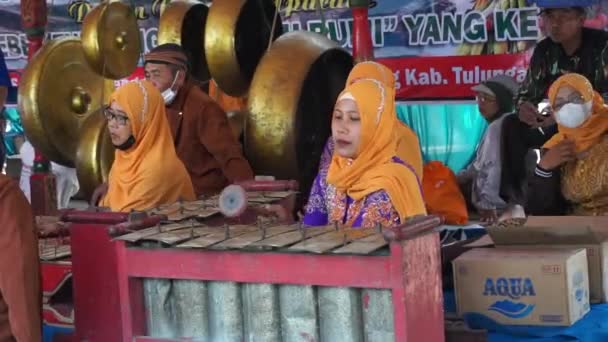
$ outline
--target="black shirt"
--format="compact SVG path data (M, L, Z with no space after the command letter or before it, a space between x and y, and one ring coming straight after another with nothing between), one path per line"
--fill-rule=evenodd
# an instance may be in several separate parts
M525 80L520 88L516 103L528 101L536 105L546 98L546 94L551 84L558 78L564 74L573 72L581 74L588 78L596 91L606 98L608 97L608 32L594 29L583 28L582 44L571 56L567 55L560 43L553 42L550 38L546 38L537 44L531 59Z

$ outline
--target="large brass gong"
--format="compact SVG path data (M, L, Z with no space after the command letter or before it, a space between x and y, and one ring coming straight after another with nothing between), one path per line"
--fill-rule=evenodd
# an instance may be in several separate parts
M86 120L82 126L80 139L76 155L76 170L81 190L88 200L92 195L97 186L107 181L110 169L114 159L114 150L107 128L107 122L98 110Z
M208 66L212 77L226 94L237 97L242 96L246 94L253 76L255 69L268 46L275 16L275 7L272 0L223 0L214 1L209 10L205 31L204 45ZM279 37L282 33L282 23L278 14L274 29L273 40Z
M141 39L136 17L133 8L124 3L111 1L101 3L87 14L83 22L81 37L86 57L92 68L98 73L108 78L117 80L127 77L135 71L140 57L141 49Z
M249 94L248 108L249 112L245 128L245 152L256 174L271 175L281 179L297 179L300 183L302 192L307 195L318 168L318 163L325 143L330 134L331 114L337 97L343 89L348 75L353 65L352 56L326 37L306 31L295 31L284 35L274 42L271 48L262 58L253 78Z
M158 45L172 43L181 45L189 54L191 70L191 75L201 81L205 81L210 78L204 51L204 37L205 25L209 8L204 4L190 0L180 0L170 2L165 9L162 14L159 21L158 36Z
M22 76L19 86L19 107L25 132L32 145L43 153L46 157L55 162L67 166L73 166L81 126L86 117L102 106L102 92L105 102L113 90L113 81L104 79L93 71L87 62L79 39L75 38L66 38L47 42L28 64Z

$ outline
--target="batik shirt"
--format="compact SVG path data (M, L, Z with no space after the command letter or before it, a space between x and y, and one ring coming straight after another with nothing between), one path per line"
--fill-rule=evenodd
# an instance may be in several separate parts
M339 191L326 180L333 153L334 143L330 136L320 160L319 172L315 178L305 210L303 221L305 225L314 226L321 226L337 222L350 227L374 227L379 223L385 227L391 227L400 224L399 215L395 210L387 193L383 190L374 192L359 200L354 200L343 192ZM396 157L392 157L393 162L402 164L415 173L412 167Z
M588 78L596 91L600 93L604 98L608 98L608 32L587 28L583 28L582 45L569 57L560 44L554 42L549 38L542 40L535 48L526 77L519 91L517 104L526 101L537 104L546 98L546 94L551 84L562 75L568 73L579 73Z

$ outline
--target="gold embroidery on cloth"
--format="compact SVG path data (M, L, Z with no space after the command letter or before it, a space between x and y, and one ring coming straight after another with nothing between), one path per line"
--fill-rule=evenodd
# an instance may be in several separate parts
M608 215L608 135L603 138L601 142L589 149L584 157L575 161L565 164L562 168L561 187L562 193L567 200L574 204L572 215L583 216L599 216Z

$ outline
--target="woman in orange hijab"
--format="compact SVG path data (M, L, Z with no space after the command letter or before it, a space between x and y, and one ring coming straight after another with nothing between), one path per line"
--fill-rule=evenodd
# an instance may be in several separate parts
M599 94L593 90L591 83L583 75L572 73L559 77L549 89L549 100L559 131L543 146L542 157L537 166L534 177L530 184L528 204L530 212L535 215L557 215L571 213L584 216L608 215L608 108Z
M422 181L423 171L423 161L418 138L415 132L403 122L396 120L396 127L395 131L397 142L397 156L403 161L409 164L415 171L418 178ZM395 96L395 79L393 74L389 68L379 63L371 61L367 61L356 64L349 74L346 84L347 86L361 80L369 79L378 81L383 84L392 95L393 100ZM333 141L330 136L325 146L321 159L321 163L327 162L331 157L334 147Z
M423 161L418 138L415 132L408 126L399 120L396 121L397 129L395 130L397 138L397 156L405 162L409 164L414 168L419 179L422 180L423 170ZM395 78L392 71L384 65L373 61L367 61L356 64L349 74L346 84L348 85L363 79L373 79L382 82L392 94L393 98L396 96L395 82Z
M152 84L146 81L127 82L111 95L110 104L104 111L112 141L116 148L115 159L110 172L108 183L108 191L101 202L101 206L109 207L114 211L145 210L180 200L194 200L195 196L190 178L184 166L177 156L165 112L165 107L161 94Z
M414 170L397 156L397 139L396 141L397 118L394 111L394 93L378 81L366 79L358 81L346 87L337 100L332 119L332 138L334 146L333 154L329 163L322 164L312 188L304 219L304 224L316 226L334 222L355 227L373 227L379 223L385 226L395 226L409 217L426 214L420 183Z

